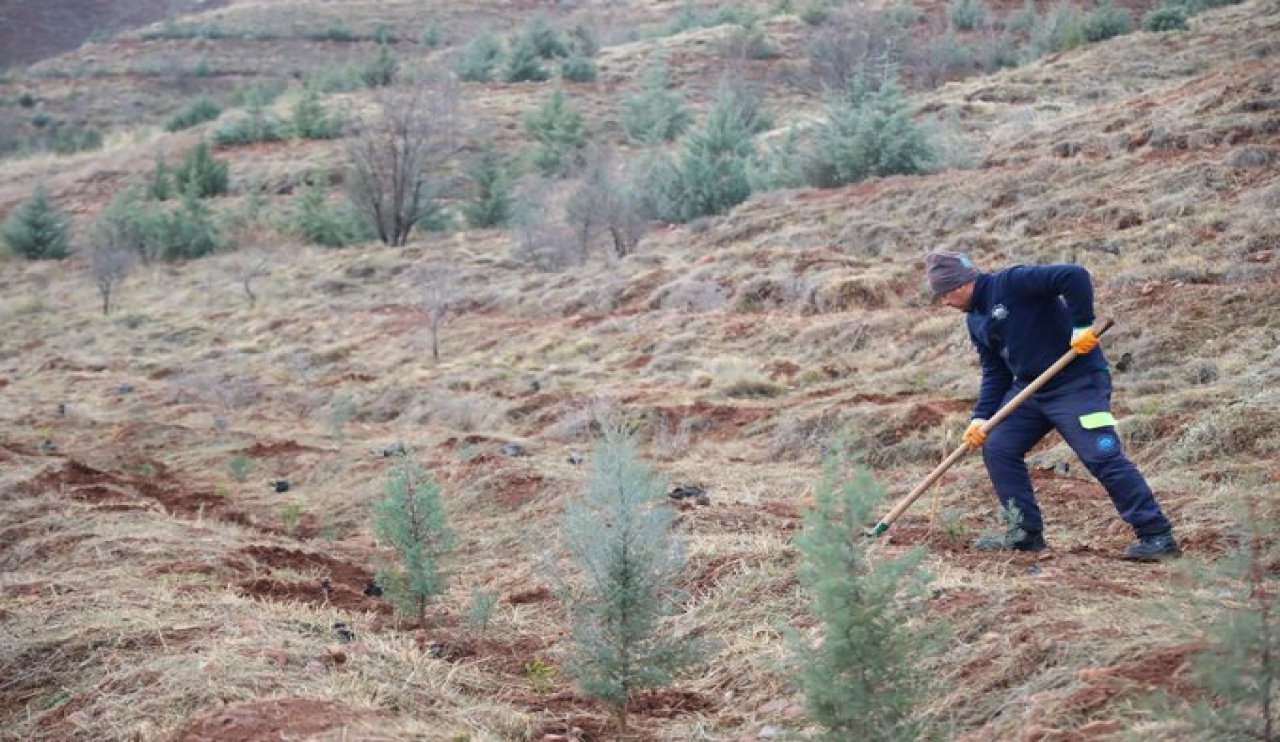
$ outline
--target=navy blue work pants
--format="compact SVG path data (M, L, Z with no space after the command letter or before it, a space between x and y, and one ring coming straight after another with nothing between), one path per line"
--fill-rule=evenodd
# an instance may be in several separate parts
M1022 517L1021 528L1030 533L1040 533L1043 528L1041 513L1035 497L1025 460L1025 454L1052 429L1057 430L1095 478L1103 485L1120 516L1142 537L1169 531L1170 526L1145 479L1123 451L1113 421L1107 425L1110 409L1111 381L1109 372L1099 371L1036 392L991 431L982 449L987 470L1003 508L1016 505ZM1024 388L1026 384L1015 382L1002 403L1006 402Z

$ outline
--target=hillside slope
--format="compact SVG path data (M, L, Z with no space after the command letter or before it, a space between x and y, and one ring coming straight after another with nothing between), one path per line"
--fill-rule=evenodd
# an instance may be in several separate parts
M897 498L956 444L974 399L978 371L959 315L928 305L920 260L935 245L964 248L985 268L1016 262L1080 261L1095 275L1098 312L1119 322L1104 344L1117 369L1116 404L1128 450L1149 477L1196 566L1211 565L1229 544L1234 502L1272 503L1280 485L1280 90L1280 7L1258 0L1198 15L1184 34L1135 34L917 95L923 115L952 123L953 146L971 152L972 168L879 179L840 189L771 192L694 226L655 226L633 256L544 275L512 260L508 232L479 229L420 238L402 250L367 245L341 252L278 244L250 306L241 281L259 255L242 252L142 270L124 288L119 312L103 317L83 264L1 264L4 347L0 362L0 732L5 739L127 738L606 739L606 712L577 692L560 664L567 625L544 560L556 547L564 501L581 493L586 473L568 457L591 448L592 421L607 413L627 418L670 483L704 485L712 503L680 510L676 528L688 545L687 598L674 627L721 643L712 660L635 702L638 733L650 739L753 739L811 732L786 669L786 630L813 633L791 543L826 452L841 433ZM977 460L962 461L889 533L880 554L923 544L934 580L926 617L952 626L948 650L929 667L942 682L923 710L955 739L1168 738L1168 726L1141 707L1154 691L1197 699L1187 662L1204 640L1161 608L1214 604L1214 590L1175 565L1133 565L1114 558L1130 537L1102 492L1055 435L1031 456L1052 550L1038 557L979 554L967 540L994 525L991 489ZM396 442L441 479L459 544L447 563L451 582L425 629L402 626L364 587L388 555L375 543L368 517ZM179 132L67 158L20 159L0 177L0 203L14 204L43 179L86 221L120 185L148 171L154 150L181 151L200 133ZM307 164L340 157L337 145L287 142L225 151L238 178L292 182ZM422 305L422 270L455 265L467 301L442 329L442 360L433 363ZM530 87L494 85L477 92L478 108L500 129L529 103ZM469 630L464 617L474 589L494 591L500 600L489 632ZM632 70L649 51L618 43L601 57ZM582 94L605 117L607 81ZM238 2L225 12L272 12L267 4ZM664 42L701 48L704 30ZM338 643L335 622L352 628L355 642Z

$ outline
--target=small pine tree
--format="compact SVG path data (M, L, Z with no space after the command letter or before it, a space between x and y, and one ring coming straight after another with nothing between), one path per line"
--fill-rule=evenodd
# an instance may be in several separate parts
M550 177L566 175L581 164L587 137L583 116L568 100L563 91L557 88L538 110L525 117L525 129L536 141L532 162L544 175Z
M680 94L670 89L665 65L660 63L649 69L644 75L642 92L625 98L622 115L623 126L629 137L642 144L655 144L673 140L685 132L692 123L693 117Z
M567 44L562 40L561 36L551 25L546 16L538 15L533 18L520 39L527 41L537 55L545 59L550 59L568 56L570 52Z
M30 260L63 259L69 255L70 219L52 204L47 187L42 184L37 186L31 198L20 206L0 227L0 237L13 255Z
M948 10L950 23L953 29L961 31L969 31L981 29L985 25L987 12L982 0L951 0Z
M1280 581L1273 566L1280 560L1280 544L1276 537L1276 521L1262 517L1255 503L1241 519L1238 540L1209 576L1195 576L1196 583L1218 580L1223 584L1214 592L1213 609L1219 615L1207 621L1208 648L1191 661L1193 678L1209 697L1188 707L1167 708L1171 702L1166 698L1165 707L1191 733L1184 738L1234 740L1280 740ZM1206 625L1198 622L1193 629L1200 630Z
M303 187L298 197L290 223L291 231L312 244L328 247L343 247L368 238L369 232L359 215L329 205L327 198L329 179L323 174L314 178Z
M383 41L379 46L378 54L366 64L361 71L361 79L366 87L372 88L389 86L396 80L399 73L399 64L389 45Z
M752 194L747 168L753 152L753 136L767 124L753 99L727 87L721 89L714 105L702 127L688 135L678 163L660 172L653 188L666 189L667 193L654 203L665 204L665 211L658 212L657 217L672 221L686 222L699 217L722 213L744 201Z
M573 82L590 82L595 80L597 76L597 69L594 61L587 57L574 55L568 58L561 64L561 75L562 79Z
M931 637L913 629L902 598L923 586L923 578L916 569L923 554L919 549L900 558L871 560L863 529L874 517L883 492L865 469L841 487L837 486L837 464L829 459L815 493L816 506L805 515L804 528L795 541L801 555L800 580L810 594L811 609L821 628L821 640L815 644L797 638L793 641L798 677L811 719L826 728L828 740L864 739L889 742L920 738L918 725L912 718L913 708L928 688L920 664L931 648Z
M910 116L909 104L894 81L888 80L876 91L869 91L861 81L857 82L846 95L829 106L827 120L816 131L810 157L808 179L811 184L821 187L835 187L859 181L871 176L923 173L934 160L934 154L923 130L915 125Z
M457 60L455 70L461 80L473 82L487 82L491 80L494 70L501 62L503 51L501 42L492 34L485 32L472 39L463 49Z
M333 139L342 136L343 125L340 118L329 113L319 99L318 93L313 89L309 89L292 107L290 126L291 133L296 137L306 139Z
M1129 33L1132 28L1132 19L1127 10L1117 7L1112 0L1098 0L1096 8L1085 16L1080 25L1080 31L1085 41L1092 43Z
M213 157L208 141L202 141L185 155L182 161L174 170L174 177L177 188L185 195L192 194L197 198L202 198L224 194L228 191L228 164Z
M501 155L491 143L484 147L468 172L475 186L473 199L462 206L462 213L468 225L473 228L486 228L504 226L511 220L513 206L508 168Z
M528 81L544 81L550 78L550 74L542 64L537 49L532 41L526 37L520 37L513 42L502 76L504 82L512 83Z
M670 684L672 673L696 659L704 649L692 641L671 636L662 625L662 618L673 613L684 557L671 532L673 515L665 503L665 486L655 471L638 460L635 444L617 431L608 431L593 455L593 466L584 497L567 505L563 531L564 543L582 577L567 601L573 626L570 671L584 692L612 706L621 739L627 734L628 705L635 691Z
M208 206L202 202L195 188L190 186L184 191L179 206L150 220L148 228L151 232L149 240L155 246L149 250L162 259L169 261L190 260L214 253L221 247L221 240Z
M145 190L146 198L158 201L165 201L173 195L173 189L172 176L163 156L159 155L156 160L156 164Z
M1182 8L1174 6L1168 6L1151 10L1143 18L1143 27L1144 31L1159 33L1189 29L1187 14Z
M378 537L395 551L397 563L387 567L379 573L379 579L388 597L401 612L415 617L419 626L424 624L427 604L445 589L445 578L440 569L440 559L452 548L452 535L447 525L446 513L439 486L427 471L413 462L402 460L391 467L387 474L384 499L374 505L374 528Z
M202 96L167 121L165 125L166 131L173 132L188 128L215 119L220 115L222 110L220 106L206 96Z

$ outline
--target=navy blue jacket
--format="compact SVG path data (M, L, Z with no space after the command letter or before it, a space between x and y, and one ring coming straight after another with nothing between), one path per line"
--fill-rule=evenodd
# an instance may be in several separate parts
M982 380L973 417L988 419L997 411L1006 393L1017 381L1021 386L1033 380L1059 359L1069 348L1073 328L1088 327L1094 323L1093 290L1089 274L1082 266L1069 264L1038 266L1015 266L990 274L980 274L975 282L972 303L967 313L967 326L981 360ZM1089 353L1074 360L1055 375L1045 388L1107 368L1107 363L1100 346Z

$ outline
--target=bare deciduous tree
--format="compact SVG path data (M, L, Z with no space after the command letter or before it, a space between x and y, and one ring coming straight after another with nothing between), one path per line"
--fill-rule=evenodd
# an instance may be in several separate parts
M250 308L256 307L257 296L253 287L253 282L268 275L278 262L277 253L264 244L256 244L252 246L242 248L236 252L235 258L229 265L230 274L243 290L249 302Z
M862 4L845 6L820 32L808 48L812 88L846 91L860 78L878 78L897 63L902 55L902 32L885 10L878 10Z
M348 140L347 154L352 170L350 193L352 201L374 227L381 241L387 245L402 246L415 226L427 226L439 216L439 199L446 189L445 163L459 150L460 108L461 95L457 85L448 81L428 81L405 88L386 88L377 92L374 114L356 117L353 134Z
M113 300L120 285L136 265L137 253L125 246L108 241L104 242L95 241L88 251L90 274L98 289L102 302L102 309L104 316L109 314L113 306Z
M448 314L456 308L457 303L461 296L457 270L450 263L438 262L420 267L415 282L419 291L421 307L428 320L433 361L439 361L439 332Z
M647 226L639 200L623 182L614 167L610 153L596 150L590 153L577 189L571 194L566 205L567 221L573 230L581 260L585 260L592 243L600 232L607 231L611 239L614 258L624 257L633 251Z

